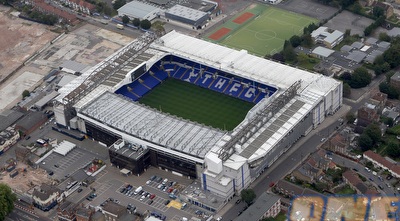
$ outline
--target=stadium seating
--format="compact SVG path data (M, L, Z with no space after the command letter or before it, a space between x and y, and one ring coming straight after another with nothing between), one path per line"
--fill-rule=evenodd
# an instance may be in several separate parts
M277 88L233 75L211 67L204 65L182 58L170 55L163 57L163 62L159 61L150 68L150 70L139 77L140 80L133 81L133 82L118 89L115 93L124 95L135 101L139 99L153 88L169 77L168 71L171 77L192 83L204 88L210 89L234 97L253 103L257 103L266 97L272 96L277 90Z

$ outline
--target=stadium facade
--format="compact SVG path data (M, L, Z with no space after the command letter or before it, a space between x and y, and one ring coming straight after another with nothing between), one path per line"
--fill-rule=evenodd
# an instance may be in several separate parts
M71 120L78 123L76 127L90 137L113 148L114 153L120 152L114 143L121 139L134 146L146 150L146 160L141 160L135 155L135 161L149 164L181 175L200 179L203 189L223 198L228 199L250 185L264 170L268 168L301 137L306 135L324 121L325 117L336 112L342 106L342 83L326 76L309 72L251 55L244 50L238 51L179 33L172 31L159 38L148 33L135 40L61 89L54 109L56 120L59 125L68 126ZM167 78L179 79L212 90L255 103L242 122L230 131L215 128L165 113L160 109L146 106L136 101ZM144 168L148 165L138 167L131 165L136 168Z

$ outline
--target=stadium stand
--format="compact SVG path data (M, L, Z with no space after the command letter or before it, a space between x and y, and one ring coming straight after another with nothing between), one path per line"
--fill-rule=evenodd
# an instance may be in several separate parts
M194 84L204 88L210 89L234 97L253 103L259 103L263 98L272 96L277 90L276 88L230 74L186 59L175 56L170 55L166 56L160 61L154 64L148 71L128 85L123 86L114 93L123 95L135 101L139 99L152 89L168 78L168 76Z

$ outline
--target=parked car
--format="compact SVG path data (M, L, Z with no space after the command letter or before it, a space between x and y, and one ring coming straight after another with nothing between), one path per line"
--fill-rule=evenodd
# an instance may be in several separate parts
M153 181L158 177L154 175L150 177L150 180Z
M147 181L146 182L147 186L148 185L153 181L149 180Z
M238 199L236 202L236 204L240 204L241 203L241 199Z
M83 191L83 190L84 189L80 188L76 191L79 193Z
M143 194L140 199L140 201L142 201L146 198L145 197Z
M156 195L155 194L151 194L149 198L152 199L154 199Z
M148 205L151 205L153 202L153 200L150 200L148 203Z
M170 200L166 200L164 203L164 205L168 205L170 202Z

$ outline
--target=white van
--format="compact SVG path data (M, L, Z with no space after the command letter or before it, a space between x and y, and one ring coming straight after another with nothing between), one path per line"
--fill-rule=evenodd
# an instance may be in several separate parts
M139 187L135 189L134 194L135 195L137 195L141 190L142 192L143 187L141 186L139 186Z

